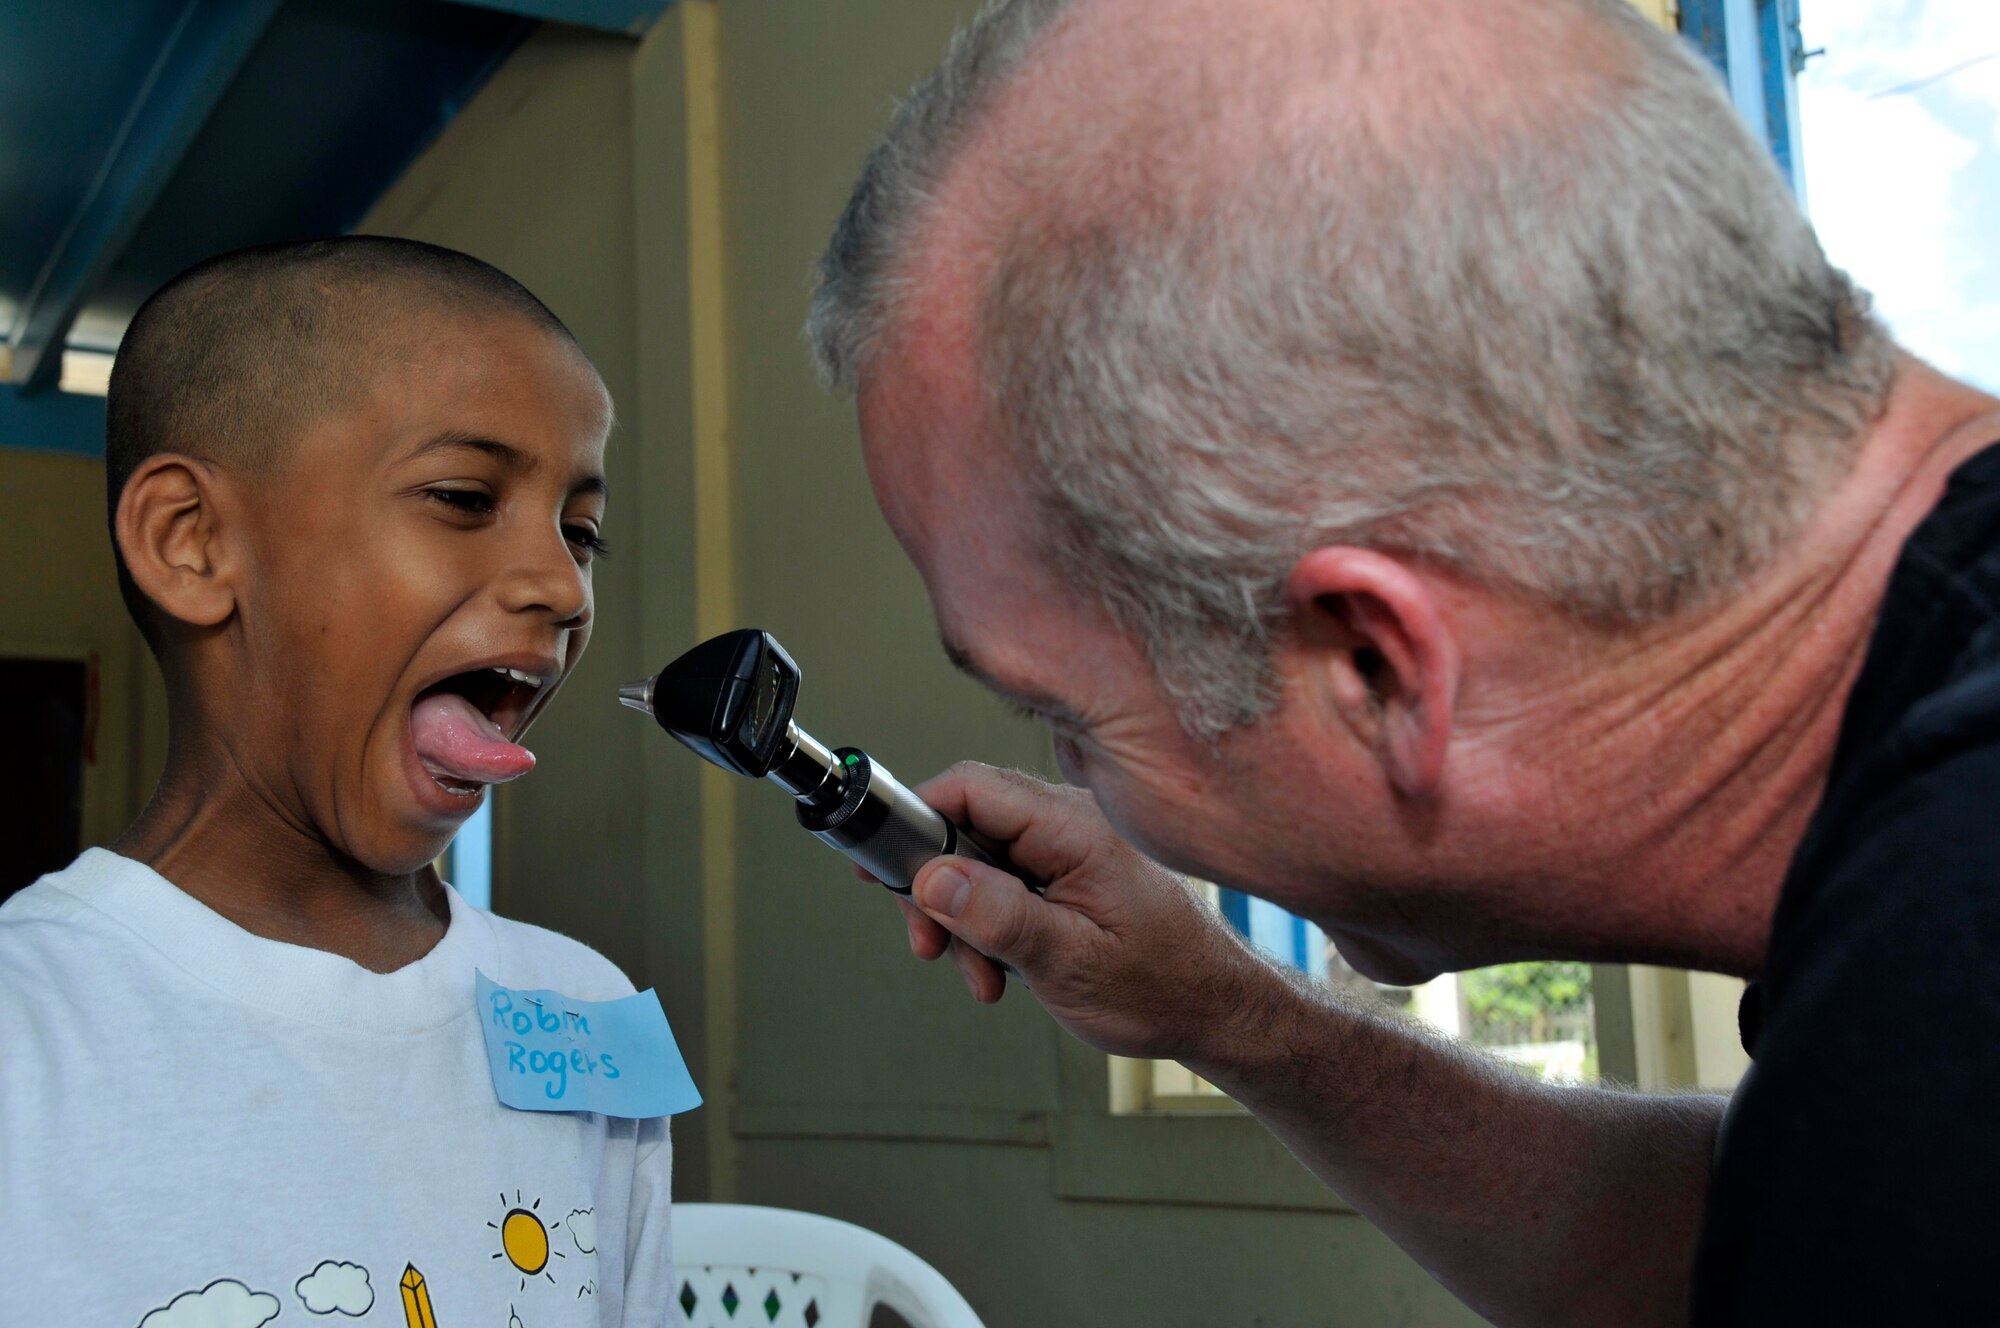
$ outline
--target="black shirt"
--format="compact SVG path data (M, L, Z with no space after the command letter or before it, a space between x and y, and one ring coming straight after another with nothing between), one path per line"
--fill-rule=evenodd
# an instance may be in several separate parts
M1694 1270L1693 1321L1698 1325L2000 1325L2000 445L1961 465L1938 506L1909 539L1895 569L1844 721L1826 793L1806 832L1779 899L1764 975L1746 1002L1744 1026L1754 1065L1735 1096L1723 1129Z

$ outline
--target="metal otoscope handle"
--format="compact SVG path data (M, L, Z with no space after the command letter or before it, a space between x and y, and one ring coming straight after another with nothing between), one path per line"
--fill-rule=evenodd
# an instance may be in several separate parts
M817 838L842 852L894 892L907 896L922 865L939 856L953 854L977 859L1017 878L1038 895L1046 888L926 804L859 748L829 749L792 720L801 675L797 665L769 633L748 628L709 639L653 676L620 689L621 702L652 717L666 732L711 763L736 773L777 783L796 800L798 820Z
M832 754L846 773L837 802L800 801L796 810L800 824L822 841L844 853L892 891L907 896L921 867L938 856L953 855L972 858L1018 878L1040 895L1046 887L1019 872L1000 854L989 852L948 819L923 802L884 767L857 748L843 748Z

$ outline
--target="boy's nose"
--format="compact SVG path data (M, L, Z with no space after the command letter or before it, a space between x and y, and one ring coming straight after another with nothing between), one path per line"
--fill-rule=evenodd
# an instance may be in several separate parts
M506 580L502 589L502 606L513 612L548 614L558 628L572 629L587 625L593 609L590 585L584 570L576 561L569 544L559 531L554 531L552 541L539 541L533 556L524 560Z

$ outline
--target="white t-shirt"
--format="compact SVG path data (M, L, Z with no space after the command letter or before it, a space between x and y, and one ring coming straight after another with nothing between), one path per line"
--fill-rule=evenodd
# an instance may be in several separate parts
M451 891L447 934L427 956L391 974L375 974L338 955L252 936L136 862L94 849L0 905L0 1221L10 1231L0 1285L0 1324L101 1328L258 1328L265 1323L390 1328L561 1328L678 1323L669 1235L670 1148L664 1120L633 1121L592 1114L514 1111L497 1103L475 1011L475 969L503 984L601 1001L632 994L632 984L608 961L576 941L476 910Z

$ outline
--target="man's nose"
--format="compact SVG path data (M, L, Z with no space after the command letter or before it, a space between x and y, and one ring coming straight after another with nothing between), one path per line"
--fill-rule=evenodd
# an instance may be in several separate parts
M589 578L560 529L554 529L535 539L532 551L527 553L504 580L501 595L503 607L513 612L548 614L558 628L573 629L588 625L592 611L592 596Z

